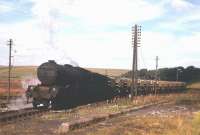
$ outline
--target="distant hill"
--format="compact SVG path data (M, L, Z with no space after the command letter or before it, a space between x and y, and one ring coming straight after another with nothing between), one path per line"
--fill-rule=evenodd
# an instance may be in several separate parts
M117 77L122 75L128 72L130 70L122 69L113 69L99 68L85 68L88 70L92 72L98 73L104 75L112 77Z
M36 71L37 67L33 66L16 66L18 67L13 67L11 71L12 80L13 79L20 79L21 77L28 76L36 76ZM1 67L0 70L0 80L4 80L7 79L8 75L8 67Z
M0 65L0 70L4 68L8 68L6 66Z

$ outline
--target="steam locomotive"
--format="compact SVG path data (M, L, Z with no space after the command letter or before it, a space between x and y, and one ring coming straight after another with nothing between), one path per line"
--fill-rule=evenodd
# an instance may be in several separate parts
M27 91L26 94L28 98L33 96L33 100L32 103L34 108L38 108L37 107L42 104L45 108L50 106L53 108L70 108L78 105L91 103L93 102L105 100L113 98L117 93L116 88L115 90L115 85L113 85L113 80L100 74L94 73L79 67L74 67L70 65L66 64L67 65L60 65L58 64L54 61L51 60L47 62L40 65L37 70L37 75L39 80L42 83L36 86L29 86Z
M131 83L131 79L124 78L112 79L97 73L94 73L82 68L78 67L74 67L68 64L64 65L58 65L55 61L51 60L47 62L40 65L37 70L37 74L39 81L40 79L41 84L35 86L31 85L28 88L26 92L27 98L33 98L32 102L34 109L41 105L46 108L50 106L50 107L55 108L71 108L76 106L104 100L111 99L115 97L122 97L130 95ZM155 93L155 90L162 93L167 92L174 92L179 91L184 89L186 83L180 82L161 81L145 80L139 80L139 78L137 82L138 90L138 94L143 94Z

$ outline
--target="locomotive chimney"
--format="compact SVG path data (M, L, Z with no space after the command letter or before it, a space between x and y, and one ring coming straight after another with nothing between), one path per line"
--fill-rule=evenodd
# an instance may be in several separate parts
M48 60L49 63L56 63L55 60Z

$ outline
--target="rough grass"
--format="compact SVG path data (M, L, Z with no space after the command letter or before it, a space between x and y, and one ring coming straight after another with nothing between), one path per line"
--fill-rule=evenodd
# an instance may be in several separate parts
M193 82L195 83L191 83L187 85L187 89L196 89L200 90L200 82Z
M170 96L161 96L156 98L153 96L148 96L144 97L138 97L137 100L132 101L128 99L120 99L112 103L103 103L96 106L94 105L90 105L79 107L73 111L65 111L59 112L53 111L39 117L38 116L36 117L32 120L28 120L24 122L13 123L11 124L0 126L0 135L3 134L3 135L6 133L7 135L14 134L26 134L35 135L43 133L47 131L53 133L57 131L57 126L59 125L54 126L56 122L56 124L73 120L81 118L90 117L95 115L99 115L113 112L117 112L121 110L135 106L136 106L147 103L156 102L157 100L164 99L168 98ZM52 129L51 125L52 126L54 127Z
M197 92L193 93L190 91L189 93L175 94L164 95L154 96L138 97L137 100L132 101L127 99L122 99L118 100L113 103L105 104L101 104L97 106L90 105L88 106L80 107L71 112L72 111L56 112L51 112L40 117L37 117L31 120L24 121L0 126L0 134L4 134L8 135L15 134L22 134L20 135L27 134L33 135L42 134L55 134L60 123L80 118L84 118L90 116L99 114L103 114L111 112L115 112L130 107L152 102L156 102L161 100L165 100L167 99L172 101L174 105L180 104L185 105L185 102L181 102L185 97L190 102L189 106L196 106L196 104L200 104L200 101L196 99L200 96L200 91L198 94ZM200 133L199 129L200 129L199 125L200 121L200 113L190 114L192 115L178 114L175 113L174 115L170 114L170 115L164 117L161 115L143 115L132 117L129 116L116 118L110 125L97 127L92 127L86 132L80 133L83 135L122 135L120 134L127 135L199 135ZM78 135L79 131L75 131L68 134ZM193 98L194 95L197 98Z
M193 133L193 135L199 135L200 133L200 112L196 113L192 121Z
M96 131L91 133L87 133L87 135L102 135L100 134L109 135L121 134L126 135L200 135L200 112L195 113L187 115L185 114L176 114L176 113L173 115L171 114L167 116L157 115L152 116L146 115L137 117L133 117L125 118L120 120L120 123L112 125L113 126L106 127L99 129ZM184 94L180 94L179 96L170 95L174 102L174 105L185 105L191 107L200 109L200 94L199 90L198 92L194 90Z
M200 91L198 90L190 90L186 93L181 95L182 96L177 96L177 98L175 100L175 104L177 105L181 105L183 104L189 106L200 107Z
M199 122L200 122L199 118L199 114L195 114L194 116L195 117L191 120L179 115L174 115L176 116L166 118L154 116L138 117L131 117L128 119L122 119L121 118L120 123L116 123L112 125L108 125L107 127L99 128L94 132L92 130L86 134L89 135L139 135L199 135L200 133L199 128L200 130ZM41 126L41 123L46 124L48 124L40 120L37 121L39 122L34 122L31 124L22 123L22 122L17 126L10 125L6 127L10 130L7 131L3 129L0 129L0 133L2 133L6 135L17 134L23 134L23 135L27 134L31 135L44 134L49 134L49 131L53 131L57 130L51 127L47 126L47 125L43 127L45 129L41 130L36 128L38 124ZM23 131L19 130L23 128ZM28 127L28 126L32 126L33 127Z
M171 117L164 117L152 116L138 117L134 117L127 119L121 119L121 123L115 124L111 126L98 129L96 132L88 133L86 134L89 135L122 135L120 134L127 135L199 135L200 133L200 127L199 122L200 122L198 114L197 116L196 114L192 120L188 119L183 116L179 115L175 115Z
M182 111L178 112L171 112L164 114L158 114L160 115L154 114L150 115L144 114L134 117L122 117L112 121L106 126L100 127L96 126L92 127L85 131L80 131L82 130L72 132L71 135L75 135L85 133L82 135L122 135L120 134L127 135L200 135L200 112L193 113L195 107L195 110L200 110L200 91L194 91L196 90L192 91L189 91L186 93L175 95L177 94L172 94L168 95L168 99L172 101L171 105L176 106L184 106L188 108L188 112L186 112L182 113Z
M148 116L144 117L131 117L128 119L121 119L119 123L116 123L112 125L108 125L107 127L99 128L94 132L92 130L86 134L89 135L122 135L120 134L127 135L199 135L200 133L200 113L196 113L192 119L192 120L180 115L175 115L171 117L165 118L167 117ZM55 134L55 129L52 128L47 125L42 128L48 128L41 130L36 128L39 123L41 127L41 123L46 124L42 120L38 120L38 122L34 122L31 124L29 123L26 127L26 123L21 122L18 126L8 125L2 129L0 127L0 133L2 133L6 135L17 134L27 134L31 135L44 134L48 134L48 132L52 130ZM6 131L5 128L10 129ZM28 126L32 126L33 127L28 127Z
M57 113L58 112L51 112L41 117L42 119L47 120L65 120L70 121L68 120L76 119L84 117L89 117L99 115L108 114L110 113L122 111L122 110L134 107L139 106L146 104L153 103L160 101L171 100L172 97L167 95L163 96L159 95L161 96L154 97L156 96L153 96L137 97L137 99L132 101L131 99L119 99L115 101L112 103L103 103L97 106L89 105L78 107L72 112L65 111Z

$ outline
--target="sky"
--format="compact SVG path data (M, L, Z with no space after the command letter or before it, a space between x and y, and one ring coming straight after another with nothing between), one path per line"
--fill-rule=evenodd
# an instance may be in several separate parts
M138 68L155 69L155 57L159 56L159 68L182 66L186 67L190 65L200 67L200 11L200 0L0 0L0 65L8 65L8 41L11 37L14 41L12 62L14 66L19 65L38 65L49 60L54 60L60 64L70 64L83 67L114 68L131 69L132 65L132 27L136 24L141 25L141 43L138 49Z

